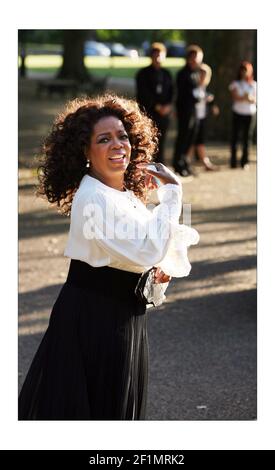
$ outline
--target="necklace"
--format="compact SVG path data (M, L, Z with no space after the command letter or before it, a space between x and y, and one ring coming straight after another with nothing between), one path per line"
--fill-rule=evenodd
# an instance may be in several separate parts
M132 195L132 193L128 190L126 190L126 195L127 197L131 202L134 208L135 208L137 207L136 203L137 205L136 201L136 197Z

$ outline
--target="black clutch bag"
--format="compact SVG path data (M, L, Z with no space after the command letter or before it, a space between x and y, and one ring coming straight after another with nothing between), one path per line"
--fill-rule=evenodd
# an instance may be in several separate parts
M146 305L151 304L156 307L162 304L166 297L165 292L170 282L160 283L154 283L155 272L156 268L154 267L149 270L143 273L140 277L135 289L135 293L141 302L142 302Z

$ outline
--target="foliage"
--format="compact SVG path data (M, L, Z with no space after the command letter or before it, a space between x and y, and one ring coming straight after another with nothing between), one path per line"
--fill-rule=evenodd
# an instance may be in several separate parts
M62 43L63 39L63 31L61 30L24 30L20 29L22 30L18 30L18 40L20 44L32 43L45 44L57 44Z
M97 30L97 36L98 40L102 41L106 41L121 42L127 45L128 44L138 47L142 47L141 46L144 41L152 42L155 41L180 40L184 38L184 32L181 30L144 30Z
M125 30L121 30L107 29L103 30L75 30L75 33L82 31L86 33L87 38L92 39L96 39L103 42L121 42L127 45L132 45L140 48L142 44L146 40L150 42L155 41L178 40L184 39L184 31L182 30ZM20 44L32 43L45 44L62 44L64 39L64 30L19 30L18 32Z

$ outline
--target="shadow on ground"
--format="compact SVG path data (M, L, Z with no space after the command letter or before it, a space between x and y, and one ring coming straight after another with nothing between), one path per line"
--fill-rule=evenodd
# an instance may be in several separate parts
M51 210L47 210L39 210L28 213L23 213L19 215L19 239L24 239L48 235L61 234L69 232L69 217L60 214L55 211Z
M20 317L25 314L30 314L36 312L40 310L50 309L53 304L55 298L56 299L61 289L63 284L55 284L57 285L52 285L42 288L22 293L20 293L18 297L19 305L19 323L20 321Z
M203 296L195 298L178 300L173 303L166 304L162 309L150 312L148 326L150 345L150 371L148 413L148 419L175 420L251 420L256 419L256 335L256 290L252 290Z
M232 259L220 261L210 261L192 262L192 279L190 278L191 281L194 281L202 279L210 278L220 274L221 275L227 273L252 269L256 267L257 260L255 255L249 255L245 256L241 256L235 259ZM181 284L181 279L174 279L173 282L174 285Z
M221 222L226 223L230 222L231 223L237 222L238 223L248 223L250 222L255 223L257 214L256 211L256 204L239 204L241 205L228 206L224 206L217 208L209 208L201 210L192 209L192 224L217 223Z

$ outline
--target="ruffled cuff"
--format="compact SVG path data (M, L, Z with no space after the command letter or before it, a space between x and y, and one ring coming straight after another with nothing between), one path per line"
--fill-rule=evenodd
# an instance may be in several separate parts
M184 277L189 275L191 269L191 265L188 259L187 253L187 249L190 245L194 245L198 243L200 238L198 232L194 229L183 224L173 224L173 230L170 241L168 250L165 256L161 262L156 265L161 268L164 273L170 276L179 278Z
M172 184L167 184L158 188L157 193L159 201L162 206L166 205L169 209L169 217L170 221L174 223L178 223L182 208L182 187L180 183L180 185Z

